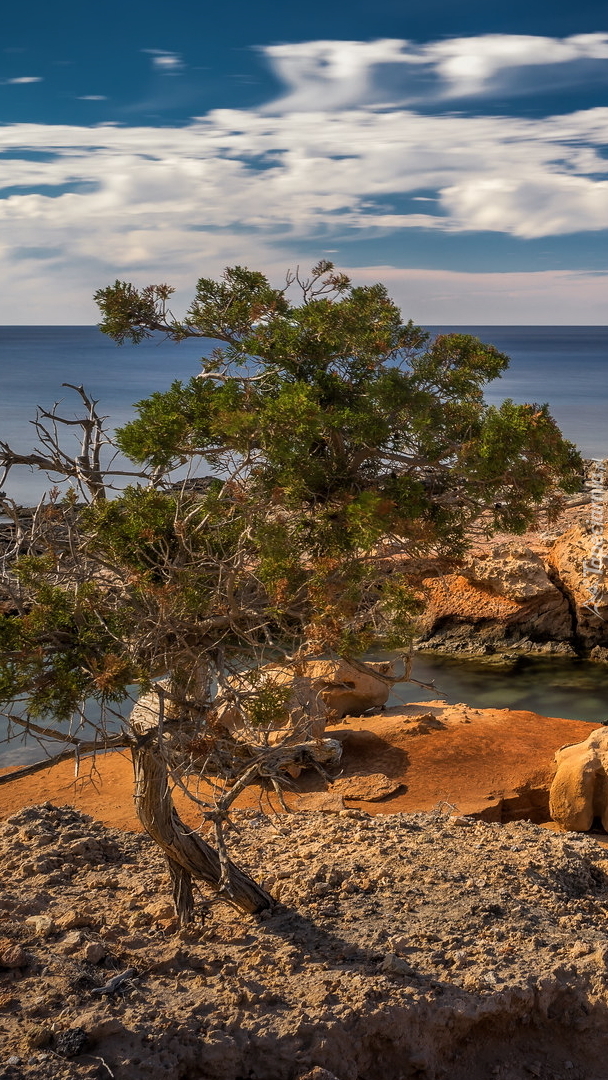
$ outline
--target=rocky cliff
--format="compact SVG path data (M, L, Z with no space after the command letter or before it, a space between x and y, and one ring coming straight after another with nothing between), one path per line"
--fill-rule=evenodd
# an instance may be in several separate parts
M467 560L451 564L437 560L417 560L404 564L406 575L422 599L423 613L419 622L418 649L471 655L539 653L566 656L589 656L593 659L608 660L608 590L603 592L604 570L591 570L597 537L579 510L573 522L571 514L561 523L567 527L548 533L532 533L520 539L501 537L497 543L475 543Z

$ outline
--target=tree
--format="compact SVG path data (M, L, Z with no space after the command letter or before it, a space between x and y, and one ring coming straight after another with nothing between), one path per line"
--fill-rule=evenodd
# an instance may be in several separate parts
M196 376L138 403L137 418L116 433L115 445L132 463L137 483L107 498L99 456L79 455L77 468L58 452L59 436L43 456L77 479L86 502L56 497L37 510L26 540L15 507L12 554L5 555L5 585L13 610L0 624L0 700L26 702L28 731L48 731L38 721L82 715L83 702L93 697L106 712L136 687L140 700L122 734L110 736L103 722L92 747L108 739L130 745L136 766L136 801L144 825L165 850L173 880L176 908L185 922L193 915L192 877L201 878L248 911L268 905L271 898L227 859L223 830L230 804L246 784L262 776L279 791L295 767L311 763L320 770L335 750L318 738L329 710L311 670L311 659L343 657L356 667L370 648L410 651L416 604L402 572L402 557L416 553L463 554L473 524L521 533L542 507L555 510L563 493L578 489L581 462L574 446L563 439L546 406L504 402L499 409L484 404L483 387L507 368L508 357L467 334L430 336L402 317L383 286L357 287L325 261L306 279L289 274L285 289L273 289L264 275L235 266L218 281L202 278L186 316L178 320L167 307L173 290L165 285L137 289L120 281L96 294L104 331L121 344L161 333L174 341L199 336L215 345ZM200 798L202 812L216 825L217 853L177 821L169 790L193 772L212 779L214 795ZM12 465L10 447L0 446L0 463Z

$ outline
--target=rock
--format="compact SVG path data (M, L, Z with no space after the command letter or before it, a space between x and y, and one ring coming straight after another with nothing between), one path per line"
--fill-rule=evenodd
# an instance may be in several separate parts
M43 1024L30 1024L25 1030L25 1038L28 1048L33 1049L38 1049L48 1045L52 1038L53 1034L52 1029L49 1025Z
M569 642L573 632L572 620L567 598L550 580L539 559L530 552L530 597L520 598L527 588L521 577L526 568L521 557L514 558L514 582L506 586L508 594L497 591L499 580L491 571L488 581L480 579L484 560L476 562L474 571L453 572L423 579L419 586L425 601L425 611L419 622L421 634L419 645L427 648L478 655L515 648L522 642L529 641L528 651L534 651L549 641ZM541 571L544 584L540 583Z
M60 948L64 955L70 955L76 951L81 945L83 941L83 935L78 931L73 931L68 933L67 933L60 943Z
M578 638L587 648L592 649L597 645L608 646L608 585L605 580L603 557L598 560L593 550L598 539L608 551L607 538L593 534L590 524L584 522L576 525L557 539L549 551L549 562L567 594L575 611Z
M74 1028L86 1031L90 1040L96 1041L110 1037L124 1032L124 1025L119 1016L107 1015L106 1011L96 1007L81 1013L74 1019Z
M95 922L95 918L91 913L84 910L68 910L56 919L56 926L59 931L70 930L81 927L89 927Z
M89 1040L86 1032L80 1027L75 1027L62 1032L56 1033L54 1037L54 1049L57 1054L66 1058L74 1058L84 1051L87 1046Z
M602 727L593 730L585 741L560 748L556 753L557 771L550 790L550 812L552 819L566 829L573 831L586 831L590 829L595 817L600 817L604 828L608 831L608 728Z
M165 899L155 901L144 908L145 913L156 920L172 920L175 916L175 910L171 901Z
M415 972L409 963L392 953L387 953L384 958L380 966L380 971L385 973L403 976L412 976Z
M472 557L465 563L465 574L468 579L488 586L497 594L519 602L551 594L556 591L548 576L542 559L528 547L510 542L493 547L491 554L482 553Z
M96 964L103 960L107 956L107 951L101 943L97 942L91 942L86 944L83 953L84 960L92 964Z
M371 773L367 775L340 778L333 782L331 792L343 798L353 800L376 801L384 798L399 790L403 786L400 780L392 780L383 773Z
M390 937L387 943L392 954L402 955L411 949L411 941L404 937Z
M25 923L32 926L36 937L45 939L55 932L55 925L53 919L49 916L39 915L26 918Z
M0 967L11 969L24 967L28 965L29 961L27 954L20 945L8 939L0 939Z
M268 665L261 669L261 680L253 684L250 674L246 673L240 678L232 676L231 683L237 696L233 701L227 700L218 706L218 720L233 734L250 729L246 717L246 699L261 684L282 689L293 686L293 694L286 700L284 713L271 726L277 733L277 739L283 740L286 731L293 727L307 729L308 737L320 738L329 719L334 721L347 716L358 716L372 709L380 709L387 702L394 680L394 672L391 662L377 663L367 662L355 667L345 659L303 662L297 670L292 666Z

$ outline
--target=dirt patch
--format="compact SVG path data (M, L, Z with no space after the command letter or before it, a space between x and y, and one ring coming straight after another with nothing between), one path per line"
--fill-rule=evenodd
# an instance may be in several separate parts
M311 770L300 776L295 793L286 793L286 801L294 810L357 808L375 814L430 810L445 801L457 811L499 821L528 816L539 823L548 819L549 788L555 771L554 754L561 745L583 741L591 732L590 724L579 721L543 717L530 712L504 710L477 710L464 705L449 706L425 702L388 710L375 716L350 719L327 731L343 743L343 756L336 784L326 792L321 778ZM19 807L45 801L68 802L106 824L136 830L140 828L133 807L133 775L129 755L117 752L98 756L94 764L83 760L79 779L74 779L74 764L68 761L44 772L0 786L0 820ZM252 786L236 803L242 808L281 809L275 795ZM176 790L175 799L180 815L190 825L198 824L194 804Z
M271 820L256 811L237 812L238 836L233 836L233 857L274 891L279 905L268 918L246 917L217 902L207 909L207 920L187 933L174 930L163 858L145 836L105 828L73 809L45 805L20 811L0 827L3 887L0 921L5 966L0 972L0 1061L4 1080L71 1080L112 1076L119 1080L300 1080L316 1067L341 1080L487 1080L523 1080L531 1075L547 1080L603 1080L608 1043L607 852L585 835L555 833L524 822L502 826L433 814L371 816L351 809L338 814L303 813ZM108 987L117 974L129 973L113 993Z

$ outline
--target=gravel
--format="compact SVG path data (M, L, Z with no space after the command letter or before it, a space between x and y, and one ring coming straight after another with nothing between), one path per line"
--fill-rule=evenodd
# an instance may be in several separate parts
M0 1080L115 1076L116 1080L301 1080L312 1070L325 1070L337 1080L448 1080L522 1080L533 1075L549 1080L605 1080L608 1045L608 852L591 837L550 831L527 822L497 825L434 814L295 813L270 819L258 811L235 812L230 854L278 898L276 910L266 917L248 917L204 895L196 925L179 932L173 919L167 871L159 850L147 837L107 828L70 807L45 805L23 809L1 825L0 955L19 956L21 966L0 966ZM114 993L94 994L127 969L133 970Z

